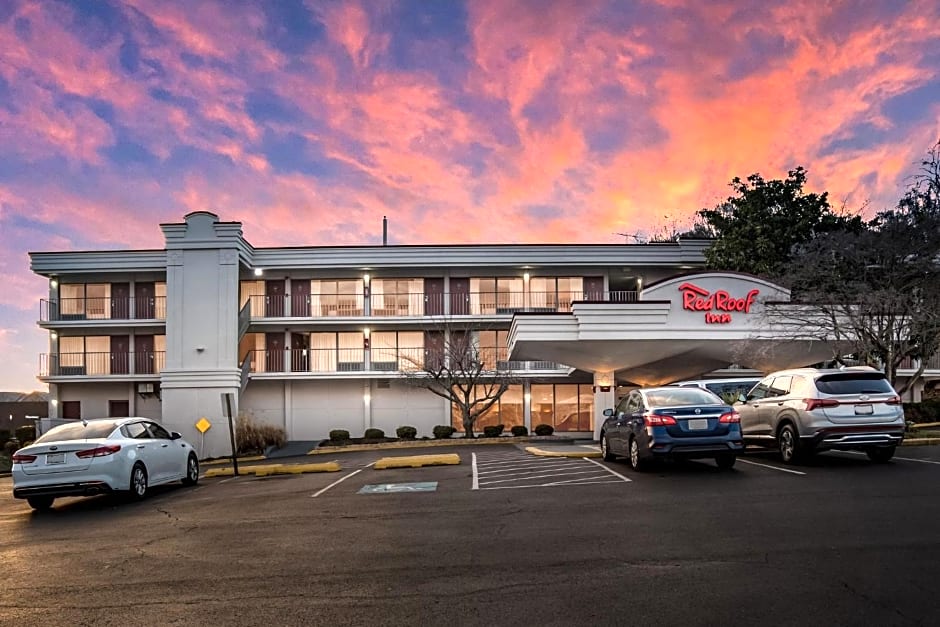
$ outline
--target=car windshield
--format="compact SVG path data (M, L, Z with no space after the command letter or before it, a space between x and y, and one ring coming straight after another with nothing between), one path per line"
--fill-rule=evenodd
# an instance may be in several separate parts
M682 388L674 388L653 390L646 393L646 397L652 407L684 406L691 405L716 405L723 402L709 391L694 387Z
M883 374L878 372L866 373L851 373L847 372L820 376L816 381L816 386L819 391L825 394L838 395L865 394L894 394L894 390Z
M106 437L116 428L117 423L113 421L100 421L85 423L77 421L75 423L62 425L56 427L44 434L35 441L36 444L53 441L80 440L102 438Z

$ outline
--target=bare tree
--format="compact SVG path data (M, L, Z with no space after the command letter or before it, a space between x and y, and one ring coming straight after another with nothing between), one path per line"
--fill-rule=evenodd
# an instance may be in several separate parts
M415 387L426 389L447 400L460 411L465 437L473 438L475 422L496 404L501 396L511 385L519 382L506 358L505 350L494 346L479 346L479 328L473 330L450 319L442 319L435 326L434 330L427 332L423 356L414 355L402 358L406 365L402 370L407 383Z

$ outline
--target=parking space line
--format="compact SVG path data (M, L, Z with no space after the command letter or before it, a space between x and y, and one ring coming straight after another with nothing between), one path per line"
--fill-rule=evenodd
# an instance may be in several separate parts
M541 485L543 486L557 486L575 483L578 485L611 483L621 483L617 479L613 477L604 478L594 481L586 481L582 479L576 479L565 481L553 482Z
M932 464L940 465L940 461L901 457L897 456L893 456L892 459L896 460L909 461ZM838 453L842 453L854 455L865 455L867 454L862 452L856 451L832 451Z
M519 489L527 489L545 487L554 487L558 484L552 483L544 483L546 484L524 485L496 486L490 487L482 487L481 490ZM611 484L622 482L611 479L605 479L597 481L583 480L573 485Z
M477 461L477 457L476 453L472 453L472 490L479 490L479 481Z
M587 474L597 472L592 470L581 472L567 472L553 473L526 477L523 479L528 480L557 476L567 476L581 474ZM514 477L509 479L503 479L495 481L488 481L481 484L482 485L489 485L497 483L501 483L518 480L518 477Z
M363 468L356 470L345 476L339 479L315 493L311 495L311 498L315 498L328 490L344 481L349 478L361 472L366 468L371 466L376 462L372 462Z
M739 457L737 461L741 463L748 464L779 471L789 473L806 476L806 473L799 471L779 467L755 462L748 460L744 460Z
M613 475L621 479L626 482L631 482L632 480L623 475L612 470L603 464L589 458L582 458L586 461L596 465L602 468Z
M502 468L498 470L491 470L487 469L486 472L489 475L501 474L517 472L525 472L534 469L543 470L541 469L555 468L570 467L570 462L558 462L554 463L548 462L539 463L515 466L507 468Z

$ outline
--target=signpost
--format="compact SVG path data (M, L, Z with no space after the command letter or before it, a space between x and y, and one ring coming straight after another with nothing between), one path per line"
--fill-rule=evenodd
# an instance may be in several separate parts
M201 417L195 424L196 429L200 432L201 436L200 456L204 458L204 448L205 434L212 426L210 421L205 417Z
M233 412L233 393L222 393L222 405L224 415L228 418L231 444L233 468L233 473L236 477L239 475L237 459L235 431Z

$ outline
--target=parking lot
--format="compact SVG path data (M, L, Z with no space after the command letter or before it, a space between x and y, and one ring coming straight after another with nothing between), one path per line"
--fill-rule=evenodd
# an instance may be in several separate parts
M62 499L50 513L36 514L10 496L10 478L0 478L0 559L7 572L0 603L0 622L20 625L77 624L441 624L794 624L938 624L940 612L934 589L940 573L940 447L904 447L890 464L873 464L863 455L829 452L797 466L784 465L774 453L750 452L730 471L719 470L711 460L659 465L650 473L635 474L624 461L607 463L595 458L534 457L515 445L456 447L432 452L457 453L460 465L375 470L374 464L381 456L418 454L414 451L368 451L322 456L317 461L339 461L340 472L301 475L203 479L197 488L163 487L139 504L110 498Z

